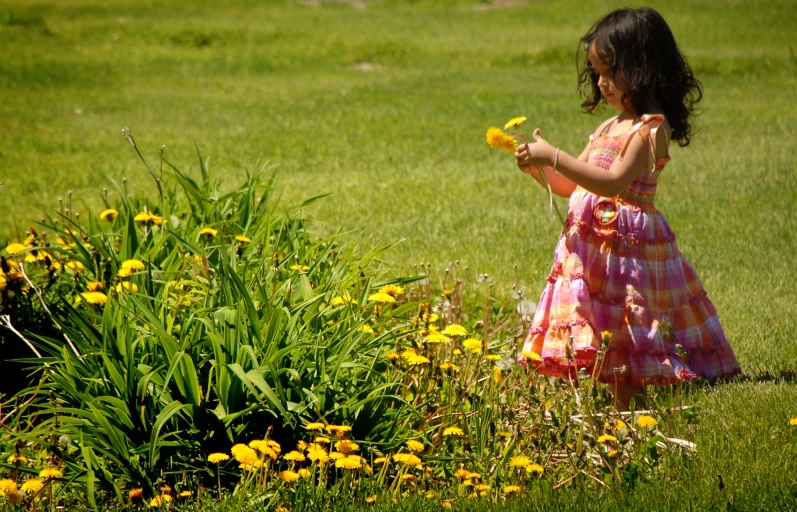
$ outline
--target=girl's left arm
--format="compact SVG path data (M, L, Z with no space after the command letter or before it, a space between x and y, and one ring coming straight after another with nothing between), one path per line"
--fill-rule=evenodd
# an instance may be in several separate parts
M578 159L560 150L555 170L582 187L600 196L612 197L621 193L642 173L650 168L650 152L648 141L639 136L632 136L623 158L617 158L609 170L588 163ZM556 148L540 137L539 127L533 134L535 142L529 145L527 159L528 165L536 167L552 166L556 155Z

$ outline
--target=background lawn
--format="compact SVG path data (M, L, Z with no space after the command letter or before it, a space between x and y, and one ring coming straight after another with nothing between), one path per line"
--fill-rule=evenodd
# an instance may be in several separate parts
M352 230L383 244L405 240L386 256L394 274L412 274L414 263L430 262L438 279L452 260L468 267L473 291L477 273L490 273L496 293L508 295L516 274L528 297L536 300L543 287L558 233L556 217L547 213L545 192L504 153L490 150L483 139L486 128L525 114L552 144L578 155L591 132L611 111L596 117L580 114L574 54L581 34L605 12L622 4L606 1L569 2L416 0L351 1L179 2L84 0L52 3L7 1L0 4L0 189L0 243L23 236L28 225L72 191L74 211L102 208L102 189L127 177L130 188L155 192L144 167L119 132L128 125L151 164L156 164L159 145L166 144L166 158L184 169L196 169L195 143L217 169L234 177L265 164L276 170L287 202L322 193L333 193L311 211L319 231ZM698 443L698 454L689 461L673 461L658 482L594 502L585 492L567 497L563 506L757 509L762 498L770 509L788 508L797 498L797 428L788 429L788 419L797 415L797 342L796 331L797 135L797 9L792 1L651 2L666 18L706 89L692 147L671 149L673 158L662 178L657 200L715 303L746 376L734 384L693 388L688 401L701 411L687 437Z

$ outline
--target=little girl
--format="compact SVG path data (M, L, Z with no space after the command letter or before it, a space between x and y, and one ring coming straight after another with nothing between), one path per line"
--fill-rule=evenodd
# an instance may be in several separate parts
M669 159L668 148L671 139L686 147L693 132L689 121L695 103L702 99L702 86L694 76L663 17L651 8L615 10L598 21L582 39L586 53L579 79L580 90L588 97L581 107L590 114L604 101L620 113L601 124L577 159L546 142L535 129L534 143L521 146L515 154L519 168L541 182L540 169L545 173L554 193L570 198L567 220L555 252L554 263L523 349L539 373L562 378L575 378L580 370L613 384L616 409L628 409L632 397L642 400L645 384L666 385L702 378L712 380L742 373L734 354L725 337L716 312L691 264L679 251L669 224L653 205L657 181Z

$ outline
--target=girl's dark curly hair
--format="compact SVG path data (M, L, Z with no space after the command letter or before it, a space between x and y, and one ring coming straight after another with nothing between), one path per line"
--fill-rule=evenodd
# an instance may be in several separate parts
M694 129L689 122L696 104L703 97L702 84L697 79L676 42L668 25L658 12L650 8L627 8L614 11L604 16L580 39L586 53L579 67L579 90L586 99L582 104L582 109L589 114L600 105L603 98L598 87L599 76L594 70L589 59L589 49L593 44L597 54L611 70L618 86L625 91L622 98L623 103L628 102L637 116L660 108L672 128L671 138L682 146L688 146Z

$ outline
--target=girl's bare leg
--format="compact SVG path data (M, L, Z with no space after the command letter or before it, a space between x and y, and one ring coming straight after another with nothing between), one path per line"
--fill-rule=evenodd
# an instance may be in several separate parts
M629 411L631 399L633 398L635 402L635 409L641 409L645 407L645 386L636 386L621 384L617 384L615 388L615 411Z

